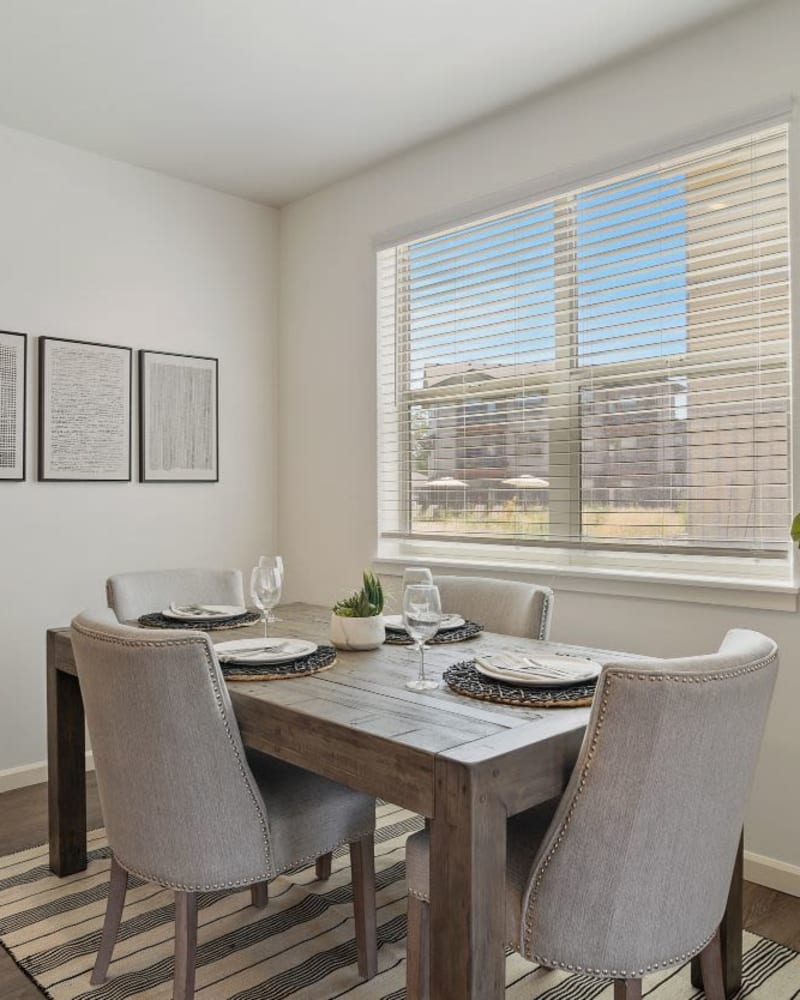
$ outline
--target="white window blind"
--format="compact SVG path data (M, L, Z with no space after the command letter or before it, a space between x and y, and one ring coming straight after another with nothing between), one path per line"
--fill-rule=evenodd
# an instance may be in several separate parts
M787 129L778 127L558 197L378 252L377 264L379 341L379 521L384 538L645 549L764 556L786 554L790 504L789 476L790 338Z

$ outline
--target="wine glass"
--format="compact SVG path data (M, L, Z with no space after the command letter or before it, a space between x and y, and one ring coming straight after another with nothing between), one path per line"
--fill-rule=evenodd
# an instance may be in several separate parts
M258 566L273 570L277 573L281 588L284 580L284 565L282 556L278 555L260 555L258 562ZM268 619L270 623L280 622L279 618L270 613Z
M417 679L407 682L406 687L411 690L418 691L432 690L438 688L438 681L425 675L424 650L425 642L435 635L439 627L442 617L440 596L438 588L431 584L411 584L405 588L403 596L403 621L406 628L420 654L420 667Z
M277 571L282 581L284 576L284 566L282 557L279 555L260 555L258 562L258 566L274 569Z
M403 572L402 587L402 594L410 585L420 584L433 585L433 578L431 570L425 567L406 567Z
M278 604L281 595L282 581L282 574L277 566L259 565L251 571L250 593L255 604L262 613L262 619L264 623L264 637L267 638L268 624L274 620L271 615L271 610Z

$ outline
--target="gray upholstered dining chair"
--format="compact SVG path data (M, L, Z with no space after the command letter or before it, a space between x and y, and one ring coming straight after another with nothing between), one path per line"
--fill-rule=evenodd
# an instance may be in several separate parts
M107 603L121 622L137 620L141 615L167 608L172 601L179 604L197 602L212 604L244 606L246 602L241 569L194 569L182 569L126 572L112 576L106 580ZM326 853L316 859L316 875L319 880L329 879L332 868L332 854Z
M548 638L554 593L550 588L521 582L468 576L436 576L433 581L439 589L443 611L459 614L466 618L483 624L488 631L504 634L543 640Z
M747 801L778 668L778 652L774 641L749 630L729 630L717 654L670 660L644 660L603 666L582 748L563 797L509 819L507 829L506 940L526 958L541 965L615 980L615 1000L639 1000L642 975L699 956L707 998L724 1000L719 935ZM426 830L409 838L407 845L409 916L407 997L411 1000L427 995L429 956L429 838Z
M188 1000L194 992L198 892L251 887L254 905L266 904L268 880L343 844L350 844L358 967L362 977L371 978L377 969L374 858L375 806L371 797L265 755L245 751L213 646L205 632L182 630L144 630L120 624L110 610L80 613L72 622L72 642L93 751L101 804L112 854L110 893L100 947L91 983L105 982L123 910L128 873L175 890L175 999Z
M107 603L115 612L119 621L132 621L144 614L168 607L171 602L183 603L200 602L215 604L244 606L245 600L241 571L237 569L178 569L174 570L142 571L122 573L110 577L106 582Z

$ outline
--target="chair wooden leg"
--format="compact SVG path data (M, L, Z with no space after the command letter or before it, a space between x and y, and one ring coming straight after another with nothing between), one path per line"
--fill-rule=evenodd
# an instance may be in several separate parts
M263 909L268 905L269 893L268 883L265 881L251 885L251 905L256 908Z
M377 974L377 942L374 852L374 838L371 834L350 844L350 849L358 970L363 979L368 980Z
M193 1000L194 994L197 935L197 895L193 892L175 892L175 957L174 1000Z
M641 1000L642 996L642 983L641 979L627 979L623 980L614 980L614 1000Z
M128 875L112 855L111 864L109 893L101 939L101 943L90 981L92 986L100 985L106 981L108 969L112 956L120 924L126 896L128 881Z
M327 852L329 853L319 856L316 860L315 868L317 880L324 881L330 878L332 867L332 852Z
M714 936L700 955L700 965L704 992L707 1000L725 1000L726 996L724 981L720 934L719 928Z
M407 1000L428 1000L430 979L430 906L428 902L416 896L409 894L407 898L407 916L408 928L407 939L406 996Z

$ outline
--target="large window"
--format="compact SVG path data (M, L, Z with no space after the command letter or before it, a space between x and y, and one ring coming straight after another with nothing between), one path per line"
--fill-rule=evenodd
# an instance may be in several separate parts
M379 459L380 531L385 539L625 549L769 556L786 554L790 514L789 433L790 398L787 149L786 128L775 129L385 250L378 253L380 455Z

